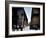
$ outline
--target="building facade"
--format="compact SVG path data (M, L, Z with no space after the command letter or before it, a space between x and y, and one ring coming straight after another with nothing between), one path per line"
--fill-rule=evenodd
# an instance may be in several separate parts
M28 24L28 20L26 14L24 10L25 9L21 7L17 7L12 9L13 10L12 14L13 12L12 19L13 25L12 23L13 30L17 29L17 30L21 29L21 32L25 24L26 26Z
M32 8L32 13L31 20L30 29L37 29L35 30L40 29L40 8Z

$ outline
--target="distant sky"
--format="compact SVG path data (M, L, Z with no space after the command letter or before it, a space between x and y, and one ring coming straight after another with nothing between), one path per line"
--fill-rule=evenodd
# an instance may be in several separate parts
M28 24L31 20L31 18L32 8L31 7L24 7L24 9L26 13L28 20Z

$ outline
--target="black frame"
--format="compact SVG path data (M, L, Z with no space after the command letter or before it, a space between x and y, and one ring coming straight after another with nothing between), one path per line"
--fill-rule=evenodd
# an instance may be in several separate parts
M22 1L24 2L20 1L5 1L5 7L6 5L5 10L5 37L18 37L29 36L34 36L45 35L45 3L39 2L26 2ZM34 34L30 34L18 35L9 35L11 36L8 35L9 31L7 30L10 28L8 28L9 16L8 18L9 13L8 8L9 10L9 5L10 3L14 3L12 4L17 3L29 4L34 4L39 5L43 5L43 33Z

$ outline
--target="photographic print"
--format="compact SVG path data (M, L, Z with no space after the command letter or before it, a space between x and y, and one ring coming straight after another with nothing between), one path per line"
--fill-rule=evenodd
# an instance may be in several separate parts
M28 7L12 7L12 30L15 31L27 31L36 30L40 30L40 8L36 8Z
M5 6L8 6L6 7L7 8L7 11L6 11L7 12L6 15L7 17L6 17L6 31L7 33L6 33L6 36L13 36L13 37L15 36L16 37L16 36L33 36L33 35L44 35L44 31L45 29L44 29L44 10L46 10L44 9L44 3L37 3L37 4L33 2L13 2L13 3L8 2L8 3L5 4L9 4ZM8 8L7 7L8 7Z

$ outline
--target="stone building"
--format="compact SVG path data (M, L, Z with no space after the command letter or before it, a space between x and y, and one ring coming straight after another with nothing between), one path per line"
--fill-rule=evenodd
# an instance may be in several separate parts
M24 26L24 25L28 25L28 20L26 14L24 10L24 8L20 7L19 7L14 8L13 6L12 11L12 24L13 30L18 29L16 30L21 29L22 30Z
M40 8L32 8L32 14L31 18L30 29L37 29L35 30L40 29Z

